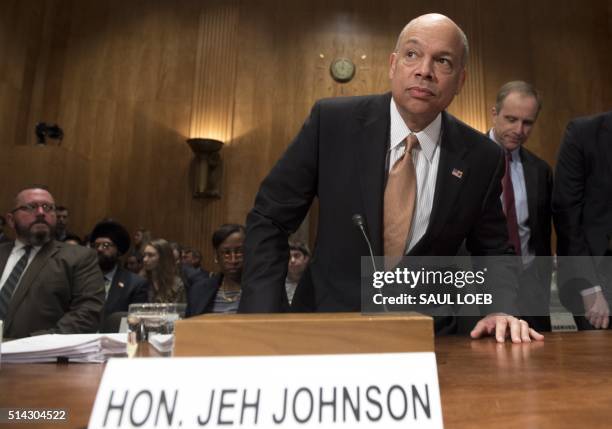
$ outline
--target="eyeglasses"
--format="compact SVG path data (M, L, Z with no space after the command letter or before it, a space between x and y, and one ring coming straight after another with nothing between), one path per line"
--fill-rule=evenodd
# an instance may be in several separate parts
M102 242L98 243L93 243L93 246L96 250L100 248L100 246L103 250L107 250L113 247L115 247L115 244L110 242Z
M27 204L17 207L11 211L14 213L20 210L24 211L28 213L32 214L37 212L39 208L42 208L43 212L48 213L54 212L56 210L56 206L54 204L46 203L39 204L37 203L31 203Z
M239 248L219 249L219 254L225 259L230 260L232 255L233 256L237 258L242 258L244 254L244 248L242 247L237 247Z

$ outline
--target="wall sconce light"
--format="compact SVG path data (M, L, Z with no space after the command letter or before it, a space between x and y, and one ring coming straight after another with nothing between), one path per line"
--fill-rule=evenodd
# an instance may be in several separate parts
M56 124L49 124L42 122L38 122L35 127L35 132L37 139L37 145L46 145L46 137L59 141L58 144L61 144L64 134L63 130Z
M194 185L193 194L194 198L221 198L222 169L222 161L219 151L224 146L222 142L217 140L201 138L189 138L187 142L195 155L194 166Z

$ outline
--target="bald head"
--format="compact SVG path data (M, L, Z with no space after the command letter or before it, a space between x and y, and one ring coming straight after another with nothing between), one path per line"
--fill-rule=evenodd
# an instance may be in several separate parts
M464 67L469 56L469 46L467 37L461 28L453 21L444 15L436 13L431 13L429 14L422 15L410 21L403 29L398 37L395 48L395 52L399 52L406 36L413 30L420 30L424 28L428 28L432 29L437 28L444 28L448 31L454 32L462 46L463 50L461 58L461 65Z

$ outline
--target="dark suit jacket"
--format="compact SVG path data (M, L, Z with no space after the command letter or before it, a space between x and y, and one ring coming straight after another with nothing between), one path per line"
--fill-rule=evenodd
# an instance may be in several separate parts
M100 316L104 301L104 283L95 252L82 246L67 245L56 241L51 241L42 247L23 275L10 303L4 327L4 335L8 338L18 338L41 333L59 333L63 334L96 332L99 328ZM13 246L13 242L0 244L0 272L3 271Z
M191 283L187 290L187 302L186 317L188 317L211 312L216 295L222 282L222 275L214 275L211 277L206 277L201 275L197 278L193 278Z
M127 312L130 304L135 303L142 303L147 302L147 280L125 269L118 265L110 287L109 292L104 307L103 313L105 317L116 312Z
M240 312L275 312L283 310L286 300L284 289L288 257L287 236L296 230L304 218L315 196L319 199L319 218L316 244L311 262L298 288L292 305L301 310L320 311L359 311L361 307L360 276L361 256L370 255L366 243L351 219L357 212L364 217L371 238L374 255L383 255L383 199L386 176L385 161L389 143L390 117L390 94L330 99L317 102L299 134L263 182L247 220L247 235L245 243L245 264ZM460 122L449 114L443 112L441 149L434 201L429 226L424 236L411 250L411 255L455 255L463 239L473 255L496 255L508 252L508 240L505 219L500 203L501 181L505 166L502 151L481 133ZM500 282L498 290L499 302L513 302L516 292L516 282ZM513 305L506 305L498 311L515 312ZM507 280L514 275L510 273L498 276Z
M557 237L557 253L560 257L559 262L559 289L562 303L575 312L584 312L579 291L597 285L602 287L609 301L612 293L598 266L608 245L608 238L612 233L612 111L598 115L572 120L568 125L559 151L555 174L555 183L553 193L553 214ZM567 256L578 256L582 258L565 258Z
M520 153L526 185L528 209L529 216L528 223L530 230L530 246L534 251L536 256L551 256L552 212L551 203L553 184L552 172L551 168L547 163L525 148L521 146Z
M518 306L522 316L537 316L525 318L533 327L543 331L550 331L550 321L548 317L550 304L550 286L552 274L551 240L552 228L552 209L551 204L553 181L551 168L547 163L522 146L520 152L527 194L528 214L528 225L530 229L529 247L535 252L536 259L532 268L528 273L521 274L519 285Z

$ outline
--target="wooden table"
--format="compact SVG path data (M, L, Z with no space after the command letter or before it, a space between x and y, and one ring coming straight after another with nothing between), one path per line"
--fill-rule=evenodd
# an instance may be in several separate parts
M548 334L544 342L514 345L509 343L497 344L491 339L472 341L464 337L441 337L435 340L445 428L539 428L612 428L612 331L598 332L556 333ZM16 407L67 408L70 419L67 424L18 425L17 427L76 428L86 427L104 365L88 364L3 364L0 370L0 408Z

